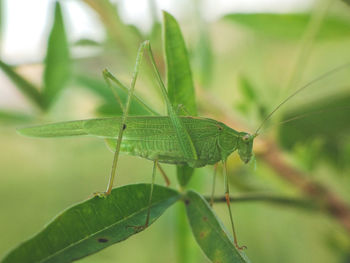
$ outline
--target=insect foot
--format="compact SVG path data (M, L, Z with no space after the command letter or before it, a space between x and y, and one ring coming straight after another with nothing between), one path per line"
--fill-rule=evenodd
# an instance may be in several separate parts
M244 246L239 246L237 242L234 242L235 245L238 250L242 250L247 249L247 246L243 245Z
M96 196L100 198L108 198L106 197L110 194L106 192L95 192L94 194L93 192L93 197L97 197Z
M132 226L130 225L125 227L128 228L133 228L135 232L136 233L140 232L147 228L148 226L146 223L145 225L137 226Z

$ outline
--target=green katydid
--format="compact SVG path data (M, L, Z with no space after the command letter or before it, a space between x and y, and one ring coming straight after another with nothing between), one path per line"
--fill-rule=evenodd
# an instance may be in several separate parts
M225 193L234 239L234 243L237 248L242 249L238 244L231 212L227 175L226 158L237 149L240 159L247 164L253 156L253 142L259 131L270 117L284 104L298 93L315 82L349 65L344 65L325 74L307 84L288 97L273 110L263 121L254 134L239 132L218 121L206 118L185 116L187 117L178 116L170 102L166 90L156 66L149 41L145 41L141 45L138 52L130 89L126 88L119 80L106 70L102 73L108 85L113 89L110 81L114 82L128 92L127 105L123 106L117 93L114 93L123 111L123 115L119 117L92 119L48 124L20 129L19 133L24 135L38 137L57 137L86 135L104 138L115 151L111 174L106 192L97 194L101 196L110 194L116 173L117 163L120 151L132 155L148 159L154 161L152 176L152 181L149 202L151 204L156 168L160 168L159 163L180 164L186 164L193 168L216 164L222 160L224 167ZM148 50L151 63L154 69L155 74L168 110L168 116L128 116L131 100L134 99L153 115L157 114L134 94L134 90L139 69L145 49ZM133 226L137 231L148 226L150 214L150 204L145 223L141 226Z

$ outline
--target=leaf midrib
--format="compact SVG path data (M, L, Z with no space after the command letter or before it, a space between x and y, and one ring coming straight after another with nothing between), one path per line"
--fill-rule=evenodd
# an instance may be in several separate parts
M146 207L136 212L131 214L123 219L116 222L107 226L100 230L95 232L80 240L76 242L74 242L68 246L64 247L63 249L59 250L53 254L39 261L40 262L44 262L52 258L53 258L59 254L64 252L66 250L78 244L83 242L88 239L102 232L107 229L108 229L133 217L145 211L149 207ZM166 200L173 198L173 197L157 202L152 205L151 208ZM151 221L150 225L154 222L152 221ZM177 194L177 197L179 197L179 194Z

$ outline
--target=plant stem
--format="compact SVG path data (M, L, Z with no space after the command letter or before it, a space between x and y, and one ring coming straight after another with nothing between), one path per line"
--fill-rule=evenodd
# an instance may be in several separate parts
M230 202L264 202L276 204L292 206L300 208L309 209L320 209L321 207L322 206L315 204L317 203L311 200L296 198L280 196L265 194L248 194L250 195L234 196L230 196ZM218 196L213 199L215 203L220 202L226 202L225 196ZM206 200L210 201L211 197L205 195Z

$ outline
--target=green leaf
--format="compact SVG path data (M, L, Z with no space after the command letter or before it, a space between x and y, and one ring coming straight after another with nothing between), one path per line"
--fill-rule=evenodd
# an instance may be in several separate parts
M189 182L194 172L194 168L190 167L187 165L178 165L177 168L177 177L178 181L181 186L186 186Z
M123 111L120 106L117 102L112 102L114 103L105 103L99 106L96 110L97 114L104 116L110 117L117 116L121 116L123 115ZM134 100L132 100L129 111L128 115L131 116L143 116L148 115L146 116L153 115L154 114L150 114L150 112L146 110L139 104Z
M105 102L113 103L115 100L112 90L108 88L107 84L103 81L101 76L101 80L96 77L92 77L85 74L77 73L74 78L75 83L76 83L80 86L82 86L87 89L104 99ZM120 94L120 96L125 96L125 94Z
M224 20L230 21L246 27L258 34L269 37L290 40L301 38L311 18L310 14L295 13L293 14L285 14L253 13L251 14L229 14L224 16ZM327 16L324 20L317 36L318 39L324 39L337 37L342 38L350 37L350 21L333 16Z
M181 104L189 114L193 116L197 116L197 111L194 88L190 66L187 50L185 44L179 25L173 16L166 12L163 12L163 17L164 29L163 33L164 37L164 41L165 59L167 71L167 83L168 95L171 102L175 109ZM193 173L194 169L186 165L177 167L177 176L181 185L184 186L188 183Z
M343 0L343 2L344 2L349 5L350 5L350 0Z
M122 115L122 110L115 97L112 91L104 81L97 80L96 78L86 76L86 75L79 74L75 77L75 81L80 85L90 90L104 99L105 103L104 103L96 110L99 114L107 116L118 116ZM131 103L129 111L129 115L160 115L152 109L138 97L134 95ZM113 81L113 87L119 96L123 104L125 105L127 100L128 94L128 90L124 84L117 85Z
M239 87L247 103L248 102L255 102L257 98L253 85L251 83L248 78L242 75L239 78Z
M179 104L183 105L188 113L194 116L197 115L197 111L194 88L187 50L185 44L179 25L173 16L166 12L163 12L164 32L163 30L164 38L164 46L167 70L167 80L168 96L175 109Z
M71 68L70 67L70 60L68 43L60 4L56 1L54 21L53 24L48 41L47 51L45 61L44 78L44 82L43 95L46 108L50 107L64 87L66 86L68 80L69 80Z
M134 52L137 48L138 43L142 40L141 35L138 29L134 26L129 26L125 24L119 15L118 8L118 4L109 0L83 0L98 16L105 28L108 36L108 40L111 40L114 50L116 46L118 50L128 58L134 56Z
M101 43L96 41L96 40L91 39L87 38L82 38L80 39L75 42L74 41L74 46L80 46L84 47L82 46L93 47L100 47L101 45Z
M197 75L198 80L201 87L205 88L209 88L212 80L213 72L213 59L214 61L213 54L212 45L208 29L209 25L204 22L202 18L198 23L200 23L199 36L194 48L194 50L192 50L193 54L194 63L194 67L193 67L195 75Z
M12 67L0 60L0 67L9 78L13 81L16 86L22 93L24 95L42 109L42 103L41 96L39 92L39 89L33 84L17 73L16 72Z
M187 191L185 202L187 214L193 233L198 244L209 259L213 262L227 263L246 262L250 262L249 260L243 252L238 250L233 243L232 239L223 225L216 216L204 198L194 191Z
M0 110L0 122L13 123L21 123L30 121L33 117L29 115L19 112L4 110Z
M294 148L299 144L306 145L310 144L312 140L318 139L322 140L322 145L314 145L316 152L327 159L338 168L340 168L350 164L346 163L340 163L342 158L339 158L345 146L346 137L350 132L350 124L349 120L350 110L350 95L346 94L339 94L332 97L328 96L312 103L298 107L285 113L282 120L283 125L280 126L279 133L279 137L281 144L284 148L290 149ZM322 158L316 158L316 161L322 161Z
M150 189L150 184L138 184L134 185L129 185L114 189L110 195L105 198L95 197L72 207L60 214L40 232L30 239L21 244L7 255L1 263L22 262L20 263L33 262L57 262L61 263L74 261L103 249L113 244L124 240L136 233L134 229L127 226L139 226L144 224L146 219ZM180 198L179 193L171 189L155 185L152 200L150 223L153 223L166 209Z
M198 260L201 252L196 246L198 245L194 241L193 236L188 222L185 208L182 203L178 202L175 207L174 226L176 230L174 231L175 235L174 237L176 252L177 262L182 263L186 263L199 262Z

